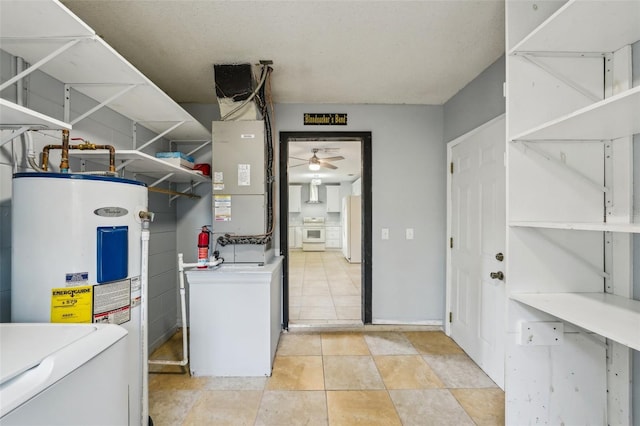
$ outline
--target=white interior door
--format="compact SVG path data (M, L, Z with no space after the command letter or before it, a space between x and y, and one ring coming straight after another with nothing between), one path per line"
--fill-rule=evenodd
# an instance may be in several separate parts
M500 117L450 143L450 160L453 164L453 172L449 176L449 222L451 241L448 270L448 305L450 314L449 334L465 351L500 387L504 389L504 336L505 286L503 277L491 278L492 273L504 273L504 260L505 236L505 180L506 176L504 163L505 141L505 117Z

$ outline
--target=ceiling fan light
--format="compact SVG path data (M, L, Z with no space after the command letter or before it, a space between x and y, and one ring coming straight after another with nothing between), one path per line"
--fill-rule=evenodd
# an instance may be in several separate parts
M309 170L313 171L317 171L320 170L320 164L316 163L309 162Z

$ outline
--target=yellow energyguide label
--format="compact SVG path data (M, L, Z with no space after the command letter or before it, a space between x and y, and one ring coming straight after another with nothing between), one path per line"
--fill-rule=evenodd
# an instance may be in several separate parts
M51 323L91 323L93 316L92 303L93 305L93 286L84 286L61 288L53 288L51 296Z

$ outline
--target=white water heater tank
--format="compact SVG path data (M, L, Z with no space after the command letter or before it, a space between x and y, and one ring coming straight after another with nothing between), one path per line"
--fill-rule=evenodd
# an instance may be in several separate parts
M139 212L148 210L148 192L144 183L121 178L79 174L45 173L16 173L13 180L12 207L12 273L11 308L12 322L103 323L116 323L127 329L130 420L131 424L141 424L142 376L142 362L147 362L141 350L141 241L142 227Z

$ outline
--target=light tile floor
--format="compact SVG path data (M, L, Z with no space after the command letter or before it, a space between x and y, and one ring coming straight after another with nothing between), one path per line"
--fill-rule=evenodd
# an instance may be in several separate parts
M178 367L151 366L149 399L150 411L155 426L200 425L260 425L283 426L308 425L406 425L462 426L467 425L504 425L504 394L464 353L453 341L439 331L385 332L370 331L358 332L337 332L287 333L281 335L271 377L191 377ZM152 355L152 359L179 359L181 355L181 336L180 331Z
M361 324L361 264L350 264L343 256L340 250L329 250L322 252L305 252L292 249L289 253L289 307L290 325L346 325Z

